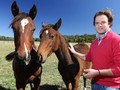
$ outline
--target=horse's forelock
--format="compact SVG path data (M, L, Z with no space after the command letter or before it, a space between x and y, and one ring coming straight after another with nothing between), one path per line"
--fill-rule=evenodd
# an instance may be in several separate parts
M53 24L49 24L45 26L41 29L40 34L41 34L45 31L54 26Z
M40 39L42 35L45 31L50 29L51 28L55 29L53 27L55 26L52 24L47 24L49 25L45 25L41 30L39 34Z
M12 21L9 26L9 27L13 25L13 23L14 23L21 19L25 18L29 16L28 13L21 13L17 15Z

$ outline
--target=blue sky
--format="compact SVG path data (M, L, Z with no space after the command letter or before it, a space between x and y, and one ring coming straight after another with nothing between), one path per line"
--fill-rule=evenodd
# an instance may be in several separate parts
M21 12L29 12L30 8L35 4L37 8L37 12L38 12L36 17L34 20L36 28L35 32L34 33L34 37L39 37L39 33L41 28L41 23L43 22L46 24L54 24L59 20L57 19L62 18L62 24L59 30L59 32L63 35L77 35L90 34L94 34L96 33L93 25L93 17L96 12L102 10L109 8L113 10L114 20L112 28L114 32L120 34L120 0L16 0L18 6ZM11 28L9 28L9 25L13 18L11 11L11 4L12 4L14 0L0 0L0 35L5 36L13 37L13 32Z

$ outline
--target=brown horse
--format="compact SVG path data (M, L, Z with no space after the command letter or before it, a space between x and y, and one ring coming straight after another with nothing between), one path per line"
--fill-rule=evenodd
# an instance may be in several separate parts
M67 90L76 90L78 89L79 79L82 74L84 68L88 68L84 66L86 65L84 64L88 64L87 67L89 64L90 63L85 63L85 61L80 59L78 56L74 56L69 50L69 48L68 50L69 45L65 40L62 35L58 32L58 30L61 24L62 20L60 18L57 23L55 25L49 24L48 25L42 24L42 29L40 33L40 45L39 45L37 53L38 53L38 54L41 58L42 62L46 62L44 61L48 58L46 57L49 57L54 51L59 61L58 64L58 69L67 88ZM74 46L76 50L80 50L78 51L85 54L88 52L89 48L86 44L78 44Z
M39 57L37 55L36 49L33 38L33 33L35 29L35 26L33 20L35 18L37 11L36 7L34 4L30 11L28 15L28 13L19 13L19 9L15 1L14 1L11 7L12 13L14 17L14 18L10 25L12 28L14 33L14 37L15 51L6 56L7 61L8 60L12 60L13 58L13 69L16 82L16 86L17 90L25 90L26 85L30 82L31 90L40 90L40 83L41 79L42 67L40 63Z

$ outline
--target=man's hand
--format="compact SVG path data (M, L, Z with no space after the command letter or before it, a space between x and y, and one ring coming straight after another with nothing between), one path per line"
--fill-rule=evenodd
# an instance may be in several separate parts
M99 75L99 71L94 69L85 69L83 73L83 76L88 79L91 79Z

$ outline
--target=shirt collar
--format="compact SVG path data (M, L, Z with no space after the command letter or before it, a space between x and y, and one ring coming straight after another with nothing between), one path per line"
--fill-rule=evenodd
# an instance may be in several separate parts
M96 37L98 40L103 40L102 39L106 37L107 33L111 30L109 29L108 31L104 33L103 37L100 39L99 35L98 34L97 32Z

